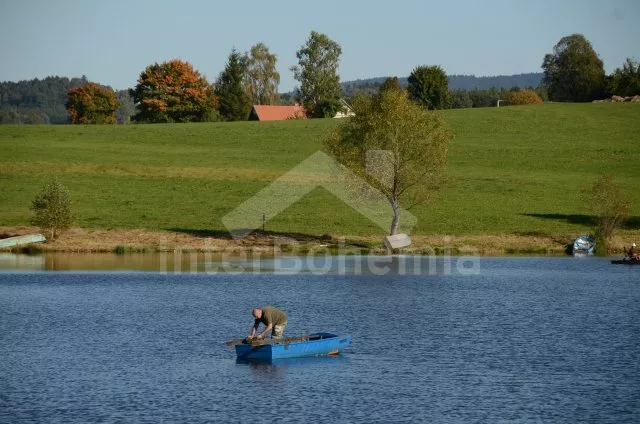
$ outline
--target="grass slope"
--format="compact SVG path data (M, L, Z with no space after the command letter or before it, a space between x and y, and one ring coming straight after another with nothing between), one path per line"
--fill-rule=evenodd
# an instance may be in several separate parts
M322 147L322 139L337 120L302 121L112 126L0 126L0 226L23 225L29 223L31 200L49 177L57 174L72 193L76 225L91 228L132 228L224 231L220 218ZM636 233L640 226L640 104L561 104L445 111L445 115L455 135L450 151L448 172L451 181L432 203L411 211L419 218L415 234L493 234L570 235L588 231L589 213L580 198L580 190L589 186L600 173L613 173L632 204L633 217L624 233ZM268 222L268 230L314 234L380 235L385 233L320 187Z

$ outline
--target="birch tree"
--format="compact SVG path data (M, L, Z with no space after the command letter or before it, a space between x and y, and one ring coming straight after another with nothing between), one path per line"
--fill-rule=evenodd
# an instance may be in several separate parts
M351 170L363 183L356 186L358 194L366 195L367 191L374 189L382 193L388 201L393 213L390 229L390 236L397 233L400 220L400 208L407 210L428 201L443 183L449 143L452 137L442 115L436 111L428 111L409 99L406 90L385 90L374 98L361 95L354 101L352 106L355 116L342 121L338 128L325 141L325 148L339 162Z
M277 56L271 53L266 45L262 43L258 43L252 47L246 58L246 68L247 88L249 96L253 104L264 105L272 105L276 103L278 96L278 87L280 80L280 74L276 71Z
M340 100L342 93L338 71L339 61L342 50L339 44L324 34L313 31L306 43L297 51L296 55L299 61L298 65L291 68L294 73L294 78L300 82L300 86L298 90L298 99L303 105L308 116L317 117L333 117L340 107Z

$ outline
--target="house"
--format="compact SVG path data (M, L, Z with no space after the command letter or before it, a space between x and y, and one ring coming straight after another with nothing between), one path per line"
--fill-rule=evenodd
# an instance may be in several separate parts
M287 106L265 105L253 105L249 115L249 120L268 121L295 119L306 119L306 115L304 107L301 105ZM340 107L334 116L334 118L341 118L354 116L354 113L346 101L340 98Z
M340 108L337 112L334 118L339 118L350 117L355 116L355 115L351 108L348 104L344 99L340 99Z
M293 119L306 119L306 113L302 105L288 106L264 105L253 105L253 106L249 115L249 120L269 121Z

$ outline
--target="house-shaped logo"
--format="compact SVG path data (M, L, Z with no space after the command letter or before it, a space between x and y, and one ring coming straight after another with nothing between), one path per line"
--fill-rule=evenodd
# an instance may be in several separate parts
M323 151L318 151L278 178L251 198L241 204L222 218L222 222L235 239L242 239L253 231L263 226L263 216L272 219L316 188L322 187L382 229L384 233L388 233L393 215L392 210L386 197L379 191L369 186L366 197L354 195L354 190L350 187L355 180L362 185L367 185L360 178ZM410 232L417 222L416 216L401 208L400 213L401 228L406 232Z

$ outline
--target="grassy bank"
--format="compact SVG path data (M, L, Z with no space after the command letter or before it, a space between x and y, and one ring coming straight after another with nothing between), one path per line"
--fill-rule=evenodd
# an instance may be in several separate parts
M167 230L188 235L203 233L224 234L223 216L320 148L323 136L336 124L335 120L120 126L0 126L0 225L8 227L27 225L30 217L29 204L49 176L57 175L71 191L77 226L87 229L126 229ZM612 173L631 202L633 217L620 233L625 241L640 236L640 135L640 104L563 104L445 111L446 117L455 135L450 152L448 172L451 181L431 204L412 210L418 219L415 236L462 236L571 237L589 231L592 219L580 197L580 190L589 186L600 173ZM319 187L267 223L267 230L277 233L327 234L380 239L385 232L349 208L324 189Z
M294 233L267 232L258 231L241 240L234 240L217 232L203 231L190 233L170 231L156 231L140 229L120 229L116 230L72 228L55 241L42 244L15 247L7 250L16 253L36 254L46 252L141 254L164 252L199 253L209 252L236 255L249 254L253 255L294 254L386 254L379 236L351 236L323 235L317 236ZM568 246L574 239L569 236L553 236L504 234L500 235L414 235L412 245L399 253L405 254L428 255L480 255L489 256L512 255L566 255ZM629 236L615 236L611 244L611 254L623 256L630 243ZM0 227L0 235L21 235L37 233L39 228L26 226Z

